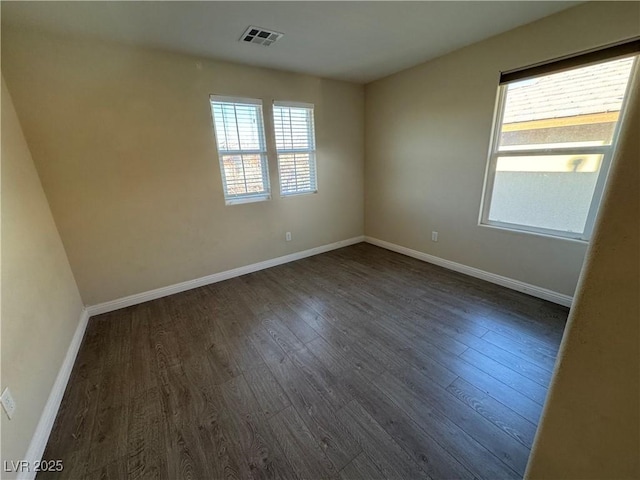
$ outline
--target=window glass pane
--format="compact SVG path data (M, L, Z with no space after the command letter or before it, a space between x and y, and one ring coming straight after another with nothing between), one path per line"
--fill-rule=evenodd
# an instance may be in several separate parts
M263 150L263 140L261 120L260 107L256 105L247 105L228 103L214 103L213 107L219 150L224 151L255 150Z
M260 155L222 155L223 170L228 196L250 195L255 194L262 194L266 193L265 184L265 172L263 168L263 161Z
M312 153L297 153L295 154L281 154L278 156L280 172L281 192L284 195L295 193L315 191L316 187L315 170Z
M583 234L603 155L598 154L593 155L555 155L498 157L489 214L490 221Z
M276 146L279 151L289 149L304 150L313 148L312 142L313 137L311 133L312 129L312 110L305 108L284 107L274 106L274 123L276 142Z
M585 146L610 145L618 118L634 58L624 58L616 60L516 82L508 84L499 142L499 151Z

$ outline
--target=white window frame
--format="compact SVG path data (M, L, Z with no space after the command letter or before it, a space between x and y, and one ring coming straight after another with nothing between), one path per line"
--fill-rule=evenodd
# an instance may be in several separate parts
M598 210L601 202L612 160L615 154L621 127L625 120L629 95L638 75L639 55L635 56L617 122L610 145L577 147L544 148L536 149L511 149L498 151L502 127L508 84L499 85L498 90L494 117L479 218L479 225L519 232L529 233L588 242L592 235ZM498 158L503 157L528 156L579 155L589 154L599 154L603 155L600 169L586 219L584 231L580 233L490 220L489 215ZM605 63L614 59L609 59L598 63Z
M278 164L278 175L280 187L280 193L281 197L290 197L300 195L314 194L318 192L317 164L316 159L315 122L315 108L313 104L297 102L281 101L274 101L272 114L273 120L274 137L276 137L275 112L275 108L280 107L305 109L309 111L309 119L307 135L309 140L309 148L305 149L277 149L277 140L275 141ZM282 172L280 158L281 155L290 155L292 154L309 154L309 159L310 175L313 182L310 189L301 190L297 190L293 192L283 192Z
M210 103L213 126L213 130L216 141L218 155L224 196L226 205L234 205L271 200L268 158L263 111L263 103L261 99L257 99L215 95L210 95ZM214 103L220 103L249 105L258 106L258 127L260 148L257 150L239 149L241 150L222 150L216 132L216 122L214 110ZM261 169L264 182L264 189L262 192L246 194L233 195L229 194L228 190L223 161L223 157L234 155L259 155L261 160Z

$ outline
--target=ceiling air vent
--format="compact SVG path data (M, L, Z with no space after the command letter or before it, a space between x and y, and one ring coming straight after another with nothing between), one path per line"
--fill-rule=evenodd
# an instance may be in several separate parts
M249 26L240 39L241 42L244 42L258 44L265 46L269 46L282 37L285 34L265 29L261 27Z

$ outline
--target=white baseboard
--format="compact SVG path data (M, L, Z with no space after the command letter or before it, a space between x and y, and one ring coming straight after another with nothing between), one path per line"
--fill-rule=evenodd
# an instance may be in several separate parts
M87 309L83 309L80 316L78 325L75 332L42 413L24 459L32 466L38 461L42 460L43 455L57 415L68 382L79 350L81 345L88 322L89 315ZM21 480L31 480L35 478L36 472L32 471L30 472L21 472L17 478Z
M318 247L241 267L217 273L203 277L148 291L99 304L87 307L88 314L92 316L117 310L123 308L203 286L215 283L250 273L330 251L365 241L365 236L359 236Z
M565 306L570 307L573 301L573 297L540 287L506 277L461 264L392 243L375 238L366 236L365 241L371 244L427 262L455 271L521 292L539 298L558 304Z

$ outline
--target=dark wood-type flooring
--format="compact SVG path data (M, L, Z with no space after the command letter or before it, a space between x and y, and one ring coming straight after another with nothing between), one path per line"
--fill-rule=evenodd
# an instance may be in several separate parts
M62 459L65 465L61 478L184 478L371 479L375 478L492 479L523 477L568 312L565 308L363 243L190 291L91 318L45 454L45 459Z

